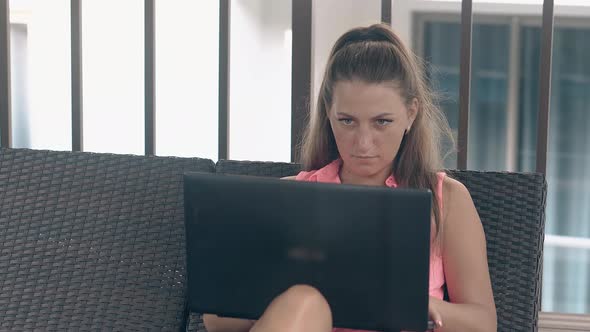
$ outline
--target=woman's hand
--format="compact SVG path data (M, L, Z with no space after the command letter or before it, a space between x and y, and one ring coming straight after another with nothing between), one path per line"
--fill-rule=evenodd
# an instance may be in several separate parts
M443 301L437 298L430 296L429 299L428 311L430 320L434 321L435 325L435 329L442 328L443 324L443 321L441 313L439 309L440 305Z

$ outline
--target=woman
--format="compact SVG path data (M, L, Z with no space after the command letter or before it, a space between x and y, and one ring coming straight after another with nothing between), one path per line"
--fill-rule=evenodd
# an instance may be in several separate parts
M316 111L312 113L302 147L301 158L305 170L290 179L295 180L397 187L426 188L433 192L432 242L430 260L429 317L436 322L437 331L496 331L496 313L487 263L485 237L480 220L467 189L459 182L446 176L442 169L440 143L444 134L452 138L445 118L433 102L432 94L427 87L419 61L386 25L374 25L369 27L353 29L339 38L332 49L318 97ZM329 304L315 288L297 284L276 298L257 322L204 315L205 324L209 331L331 331L333 327ZM446 285L450 301L443 301L443 289ZM337 328L333 331L351 331Z

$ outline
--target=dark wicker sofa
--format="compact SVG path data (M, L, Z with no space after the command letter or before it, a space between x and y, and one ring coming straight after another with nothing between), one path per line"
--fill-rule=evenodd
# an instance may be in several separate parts
M188 171L216 172L278 177L296 174L300 167L296 164L259 162L220 161L216 164L210 160L195 158L152 157L74 152L43 151L20 149L0 149L0 331L57 330L204 330L199 314L186 312L185 243L183 211L182 174ZM449 171L450 175L463 182L471 192L486 231L490 269L498 312L499 331L535 331L538 318L546 184L543 175L532 174L462 171Z

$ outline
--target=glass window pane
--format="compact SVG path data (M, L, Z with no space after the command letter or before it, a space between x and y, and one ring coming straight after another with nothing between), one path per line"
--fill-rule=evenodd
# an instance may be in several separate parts
M439 98L439 103L446 116L455 138L455 141L458 137L459 117L459 82L460 78L459 74L460 48L460 24L456 22L456 17L445 21L438 21L424 18L419 28L423 35L418 40L419 53L423 56L426 61L426 74L432 89L436 92ZM452 149L449 142L444 142L444 147L446 151L453 151L444 159L444 167L454 169L457 165L457 155Z
M468 169L505 171L509 169L508 161L508 123L509 105L508 101L510 55L511 27L500 20L494 24L492 19L489 23L482 22L476 15L472 39L472 61L468 151Z
M425 73L431 88L436 94L438 103L445 114L453 132L455 141L458 137L459 105L459 74L460 52L460 21L461 1L431 1L393 0L392 7L392 27L407 44L411 46L416 53L425 60ZM457 155L455 150L448 140L442 142L444 162L444 167L454 169L457 165Z
M590 298L588 288L590 257L590 240L586 239L585 242L579 241L574 244L568 244L568 239L552 238L545 239L544 260L544 269L551 266L551 270L544 273L543 277L542 310L550 312L570 313L579 314L590 314Z
M232 0L231 5L230 60L229 145L229 159L245 160L290 161L291 131L291 23L292 1L244 0Z
M590 200L590 158L589 154L590 138L590 94L590 26L581 21L564 21L565 27L556 26L554 37L550 123L548 147L547 173L548 189L546 234L564 236L572 243L588 243L586 248L557 249L549 252L552 256L545 256L544 287L543 302L544 310L574 313L590 313L590 265L588 261L590 245L590 208L588 204Z
M520 89L521 93L519 101L519 135L518 158L518 170L523 171L534 171L536 167L537 120L539 107L539 77L540 55L540 27L537 25L533 26L525 26L520 28L520 34L522 42L520 48Z
M510 31L510 26L500 23L474 23L472 35L472 68L468 156L468 169L491 170L506 170L507 108ZM440 95L440 104L447 117L456 139L458 139L459 117L460 52L461 42L461 24L450 17L448 21L426 21L424 25L424 54L427 61L427 74L434 89ZM456 168L456 152L445 158L445 168Z
M144 6L141 0L86 0L82 2L83 94L83 147L85 151L100 152L144 154L144 37L143 28Z
M218 146L218 119L219 5L217 1L168 0L156 2L156 155L193 156L217 160Z
M71 101L70 36L70 2L66 0L42 1L10 0L11 65L11 81L13 148L27 148L61 150L71 150Z

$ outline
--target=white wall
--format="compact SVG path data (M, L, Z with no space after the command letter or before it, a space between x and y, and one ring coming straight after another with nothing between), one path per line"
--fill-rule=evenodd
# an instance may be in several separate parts
M25 75L23 83L17 86L13 85L14 93L20 94L18 90L25 89L26 98L19 99L20 114L13 114L13 135L15 147L29 147L38 149L71 150L71 142L70 71L70 46L69 1L63 0L48 1L44 0L11 0L10 4L11 8L11 22L26 24L27 35L26 48L27 59L12 59L16 63L27 66L25 70L19 69ZM22 137L29 137L25 141Z
M317 96L331 48L336 41L340 36L351 28L373 24L381 22L381 0L313 0L312 37L312 94L311 99L315 106Z
M84 0L82 4L82 15L83 108L84 141L84 151L140 154L144 154L144 69L143 0Z
M156 7L156 155L195 156L217 160L218 151L218 115L219 7L216 1L173 0L155 1Z
M11 96L12 118L12 141L13 147L26 147L30 145L30 115L28 101L28 81L27 77L28 65L28 49L27 26L23 24L17 24L11 23L10 30L11 37L10 41L11 81Z
M246 159L255 160L290 161L291 94L291 1L245 0L232 0L231 5L230 84L230 126L230 145L229 158L241 160Z
M214 1L167 0L156 2L156 153L162 155L197 156L217 159L218 25L219 7ZM88 151L144 154L143 1L85 0L82 5L84 108L84 149ZM26 43L20 50L26 49L26 60L19 54L13 54L13 64L20 64L14 75L19 74L19 80L13 80L13 94L17 97L13 109L13 132L14 146L40 149L71 150L70 4L69 0L10 0L11 23L26 24Z

